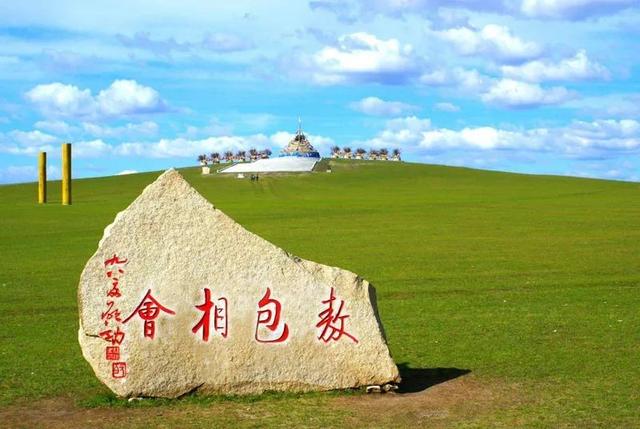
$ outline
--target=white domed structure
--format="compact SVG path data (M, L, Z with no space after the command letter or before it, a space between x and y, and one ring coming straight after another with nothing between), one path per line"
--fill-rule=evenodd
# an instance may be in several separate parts
M316 151L309 141L305 135L302 130L300 117L298 120L299 124L298 129L295 136L281 152L280 156L308 157L311 158L320 158L319 152Z

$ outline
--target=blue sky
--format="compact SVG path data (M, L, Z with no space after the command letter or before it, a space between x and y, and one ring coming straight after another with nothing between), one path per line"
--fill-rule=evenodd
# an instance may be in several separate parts
M74 143L74 176L85 177L194 165L198 153L268 147L276 152L291 138L300 116L313 144L326 155L332 145L369 148L401 148L404 160L520 172L583 176L638 181L640 176L640 7L638 0L437 0L191 1L19 2L1 0L0 9L0 184L36 180L36 154L43 149L49 153L49 175L59 177L60 142Z

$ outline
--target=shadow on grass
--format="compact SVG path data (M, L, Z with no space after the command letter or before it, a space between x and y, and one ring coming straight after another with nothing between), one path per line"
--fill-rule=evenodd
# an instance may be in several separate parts
M406 362L398 365L402 380L399 386L398 393L414 393L423 391L433 386L459 377L472 372L468 369L450 368L411 368Z
M188 393L177 399L147 398L140 400L129 401L125 398L120 398L109 392L102 393L77 401L78 405L84 408L111 407L139 408L144 407L170 406L179 403L188 403L208 406L215 403L232 402L247 404L264 401L288 400L302 398L325 398L335 396L347 396L364 394L364 389L341 389L341 390L310 392L268 392L252 395L201 395L196 392ZM414 393L423 391L433 386L470 373L469 369L447 368L411 368L406 362L398 365L402 381L399 386L398 393Z
M152 398L148 397L131 400L117 396L110 392L101 393L90 397L76 401L77 405L84 408L114 407L121 408L137 408L170 406L180 404L190 404L207 406L219 403L232 403L250 404L265 401L281 401L300 399L352 396L362 394L364 394L364 390L352 389L311 392L283 392L269 391L259 394L252 394L224 395L220 394L204 395L194 392L188 393L178 398L171 399L161 398Z

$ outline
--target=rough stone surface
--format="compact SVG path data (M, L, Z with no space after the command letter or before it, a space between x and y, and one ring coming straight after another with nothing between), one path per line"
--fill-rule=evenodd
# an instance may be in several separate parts
M177 397L194 390L206 393L257 393L269 390L311 391L358 387L399 381L399 372L390 355L376 310L375 291L367 281L348 271L296 258L240 226L201 196L174 170L168 170L144 190L142 194L107 227L96 253L90 258L81 275L78 294L80 313L79 341L84 355L101 381L119 396ZM204 288L210 288L213 304L222 306L221 296L227 299L227 337L214 327L214 308L211 313L209 340L203 341L203 330L192 331L205 313L195 306L205 303ZM144 322L135 311L148 290L157 301L175 314L160 312L155 321L153 338L144 336ZM337 339L322 335L321 315L334 288L333 315L350 317L331 320L337 329L343 321L345 334ZM275 303L264 300L267 289L281 305L280 321L270 330L257 320L275 315ZM118 328L125 334L121 345L114 344L99 334ZM126 362L126 377L114 378L114 362ZM280 338L286 322L289 337L278 343L265 343L257 341ZM120 313L120 322L114 317L108 321L109 300ZM118 278L119 297L106 296L113 288L114 278ZM127 263L104 266L115 255ZM117 347L120 356L112 355L107 358L107 347ZM121 365L115 377L123 376ZM272 310L259 317L259 311ZM341 301L345 305L337 315Z

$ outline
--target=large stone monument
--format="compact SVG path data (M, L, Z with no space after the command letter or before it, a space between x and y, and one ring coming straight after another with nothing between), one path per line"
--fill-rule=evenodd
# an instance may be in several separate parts
M349 388L399 382L399 374L387 347L376 308L375 293L367 281L350 272L297 258L245 229L212 205L188 184L176 170L168 170L144 190L141 195L106 228L97 251L87 263L81 276L78 293L80 317L79 340L84 355L101 381L119 396L176 397L192 391L208 393L256 393L269 390L288 390L303 391Z

